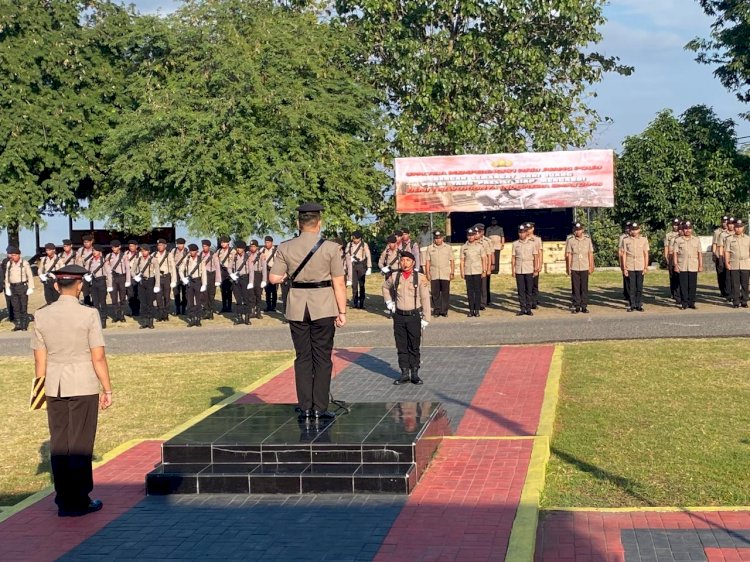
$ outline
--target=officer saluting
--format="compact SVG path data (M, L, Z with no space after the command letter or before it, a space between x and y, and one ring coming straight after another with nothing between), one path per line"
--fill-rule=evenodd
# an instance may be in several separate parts
M431 318L429 285L426 277L420 275L415 268L416 258L411 252L401 251L400 265L402 269L384 283L383 294L387 308L393 315L395 338L401 375L393 384L399 385L411 382L417 385L424 384L418 374L421 361L420 350L422 329L426 328Z
M336 415L328 410L331 373L333 365L331 359L335 329L346 325L346 288L340 248L337 244L320 238L322 205L315 203L306 203L297 208L300 235L280 244L269 277L270 283L279 284L289 278L290 284L288 300L285 304L285 315L289 323L296 354L295 365L295 380L301 419L332 419Z
M93 488L92 457L97 424L98 407L107 408L112 404L112 391L105 351L105 345L97 311L79 303L78 298L82 288L82 278L88 271L79 265L70 265L54 271L56 278L56 287L60 294L59 300L36 311L31 347L34 351L36 378L46 377L45 384L50 441L51 464L59 516L80 516L102 509L102 502L88 497ZM104 393L99 396L100 384Z

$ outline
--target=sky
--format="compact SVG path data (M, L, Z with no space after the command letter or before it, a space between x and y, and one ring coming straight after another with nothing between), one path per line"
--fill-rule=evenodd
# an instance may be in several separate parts
M619 56L621 63L635 67L635 72L629 77L610 74L591 89L598 95L589 102L601 115L612 120L598 127L589 148L611 148L619 151L623 140L628 136L641 133L662 109L672 109L677 116L693 105L704 104L712 107L721 119L735 119L738 136L750 136L750 122L738 118L741 112L750 111L750 107L740 103L732 93L728 92L712 74L713 68L694 62L694 53L684 50L684 45L693 38L708 36L712 20L704 14L696 0L612 0L603 11L608 21L601 29L603 40L595 49L606 56ZM169 13L180 4L172 0L133 0L140 13ZM67 235L67 219L51 218L41 234L42 244L49 240L59 241ZM35 248L33 232L22 232L21 244L24 254L31 254ZM7 235L3 231L0 235L0 248L4 249L7 244ZM79 221L76 227L85 227L87 221ZM178 228L178 235L188 236L184 230Z

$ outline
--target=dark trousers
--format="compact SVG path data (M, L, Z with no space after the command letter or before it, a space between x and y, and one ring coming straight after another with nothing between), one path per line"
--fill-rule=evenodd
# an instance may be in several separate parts
M99 312L100 319L104 319L106 316L106 305L107 285L107 281L105 277L97 277L92 280L91 285L90 294L92 302L92 306Z
M750 270L736 270L734 269L729 271L727 277L732 277L732 290L733 288L732 299L734 305L747 304L748 300L748 285L750 278Z
M222 301L222 306L221 308L222 312L231 312L232 306L232 295L234 291L232 279L228 275L228 270L225 268L221 268L221 282L220 289Z
M84 280L82 284L82 292L84 299L83 303L90 306L92 305L91 292L91 284Z
M9 321L14 322L15 320L15 315L13 307L13 301L12 297L5 294L6 307L8 311L8 317Z
M362 262L352 263L352 280L353 302L354 307L364 306L365 294L366 269L366 263Z
M249 292L249 302L252 314L257 314L260 310L260 306L263 299L263 288L260 287L263 279L262 272L257 272L253 272L253 288Z
M249 314L250 290L246 287L249 283L249 275L240 275L237 281L232 284L232 290L233 288L235 302L238 314Z
M57 301L59 298L59 292L54 288L55 280L49 279L43 283L44 292L44 296L46 304L50 304Z
M642 307L643 287L643 277L644 279L643 271L638 271L628 270L628 277L629 283L628 292L630 299L630 308L638 308Z
M55 503L62 509L78 510L87 507L90 501L89 494L93 490L92 457L98 417L98 394L63 398L47 396L47 412L50 435L50 444L51 466L56 494Z
M397 350L399 368L403 370L406 369L419 368L421 361L420 351L421 339L421 317L419 314L411 316L405 316L401 315L397 312L393 315L394 325L394 334Z
M172 291L171 284L172 281L170 273L162 273L160 276L159 287L160 285L160 292L155 295L156 305L158 312L158 318L164 318L168 317L169 297Z
M529 310L532 305L532 295L534 279L534 274L516 274L516 281L520 310L524 312Z
M143 278L138 284L138 294L140 305L140 315L146 319L154 319L156 310L154 306L155 295L153 291L155 286L155 278L151 277L152 278Z
M14 322L18 325L25 326L28 322L27 308L28 306L28 297L26 293L29 285L25 283L19 283L11 284L11 293L10 297L14 315Z
M278 297L278 284L268 283L265 289L266 311L275 311L277 303ZM267 271L270 272L270 267Z
M196 278L190 280L186 287L183 283L179 284L186 288L186 312L188 316L196 318L200 316L201 312L202 295L200 290L201 286L201 278Z
M140 301L139 297L140 291L140 283L134 282L136 281L131 281L131 287L128 288L128 305L130 309L132 317L138 317L140 314Z
M573 270L570 272L571 276L573 306L577 309L586 309L588 304L588 292L589 270L581 270L579 271Z
M725 282L724 287L724 291L726 295L733 298L735 292L734 289L734 277L731 272L732 270L725 270L726 272L724 276Z
M450 280L443 280L433 279L431 282L431 289L432 307L436 314L447 314L449 306L450 290Z
M187 294L187 286L183 283L181 279L178 279L176 287L172 291L175 307L176 314L185 313L188 301Z
M715 266L717 277L717 284L720 291L721 296L726 298L732 295L726 294L726 282L727 272L723 258L718 258L714 257L713 259Z
M680 285L682 278L681 273L674 271L674 266L669 266L668 268L670 284L670 292L673 298L677 304L687 304L684 300Z
M538 307L539 283L539 275L535 275L537 276L533 276L532 290L531 295L531 307Z
M115 319L122 318L124 315L124 309L127 293L127 288L125 287L126 279L126 274L118 274L114 273L112 276L112 286L113 290L110 297L114 310Z
M465 275L466 287L469 311L469 313L478 313L481 305L481 289L482 277L478 273L477 275Z
M629 277L626 277L623 273L623 298L626 302L630 303L630 284Z
M214 307L214 303L216 292L216 288L215 284L216 280L216 272L207 272L207 289L202 296L202 300L203 308L205 313L213 313Z
M491 270L492 274L499 274L500 264L500 260L501 250L494 250L494 266Z
M697 284L698 274L697 272L680 272L676 274L679 278L680 304L687 306L694 306L696 301Z
M485 276L487 277L481 279L481 306L485 308L490 301L489 288L490 279L490 275Z
M294 366L296 387L299 407L304 410L313 409L323 411L328 408L329 400L331 373L333 368L332 354L335 331L334 317L321 318L313 321L306 312L304 321L289 321L291 334L296 354Z

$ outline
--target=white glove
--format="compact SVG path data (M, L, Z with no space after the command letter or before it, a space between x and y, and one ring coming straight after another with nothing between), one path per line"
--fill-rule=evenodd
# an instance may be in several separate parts
M204 283L200 288L200 292L205 292L207 289L207 287Z
M56 279L56 275L50 272L51 273L46 274L46 276L50 279L54 280Z
M263 281L262 281L260 285L261 288L265 288L267 286L267 282Z
M366 271L366 276L367 276L371 275L372 271L372 269L368 267Z
M384 304L386 304L386 309L390 311L391 312L395 312L396 308L395 303L392 301L388 301Z
M158 293L160 292L160 288L159 286L155 286L154 289L154 293Z
M107 292L113 292L113 287L107 287Z
M422 319L420 323L421 323L421 328L424 330L429 324L430 323L426 320Z
M346 284L347 287L351 287L353 283L352 284L352 280L348 280L346 283Z
M91 282L93 278L91 274L87 274L83 276L85 281L90 283Z
M390 268L388 266L384 266L381 270L382 273L386 274L390 272Z
M240 276L235 273L230 273L230 277L233 281L237 281L239 277Z
M43 273L39 273L39 278L42 283L46 283L48 277L47 274Z
M136 283L140 283L142 281L142 277L141 275L137 275L133 277L133 279Z
M126 288L129 288L131 286L131 282L126 282L125 285Z
M189 278L185 277L182 278L182 283L187 286L190 282Z
M5 294L10 297L12 295L10 287L6 287L5 290Z
M247 289L252 289L254 287L253 283L249 283L247 286Z
M215 282L215 287L219 287L221 286L221 282Z
M33 288L28 288L26 292L27 297L28 296L31 296L33 294L34 290Z
M170 288L174 289L175 287L176 289L177 283L176 281L172 281L170 284Z

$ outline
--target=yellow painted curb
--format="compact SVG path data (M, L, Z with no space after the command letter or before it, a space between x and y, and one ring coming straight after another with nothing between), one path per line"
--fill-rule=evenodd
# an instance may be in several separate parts
M538 427L531 454L525 482L510 535L508 548L505 559L506 562L528 562L533 560L535 551L540 499L544 486L546 471L546 466L550 456L550 441L552 434L559 395L559 386L561 373L563 346L556 346L549 367Z
M646 507L612 507L608 508L586 507L551 507L542 509L541 511L548 512L558 511L559 512L584 512L607 513L637 513L660 512L682 512L689 513L712 512L729 512L750 511L750 506L711 506L697 507L693 506L685 507L666 506L662 507L654 506Z
M292 366L294 362L293 357L282 364L270 373L262 377L250 385L238 391L199 414L169 431L156 439L166 441L176 436L198 422L204 419L224 406L232 403L255 390L268 382Z

